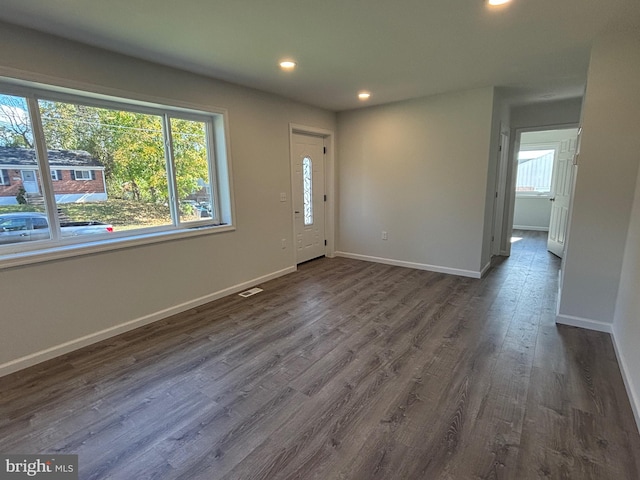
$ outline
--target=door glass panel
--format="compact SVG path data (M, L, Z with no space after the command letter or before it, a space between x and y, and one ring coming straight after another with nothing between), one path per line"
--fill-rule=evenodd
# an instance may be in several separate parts
M304 214L304 225L307 226L313 224L312 180L312 161L310 157L305 157L302 162L303 192Z
M37 235L33 233L33 222L47 222L42 193L42 179L38 166L31 123L26 98L0 93L0 246L50 238L49 228L38 227Z

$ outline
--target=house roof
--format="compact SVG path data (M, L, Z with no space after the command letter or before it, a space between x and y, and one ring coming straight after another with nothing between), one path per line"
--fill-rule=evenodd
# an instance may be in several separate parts
M103 168L102 163L96 158L86 151L76 150L49 149L47 152L50 166L55 167L94 167ZM0 166L37 166L35 149L8 147L0 147Z

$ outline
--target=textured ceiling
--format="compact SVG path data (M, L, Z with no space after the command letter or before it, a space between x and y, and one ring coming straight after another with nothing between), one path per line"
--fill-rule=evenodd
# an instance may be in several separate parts
M112 0L96 3L84 0L2 0L0 19L114 51L237 83L336 111L363 106L356 98L357 90L368 89L373 93L369 105L464 89L491 86L505 87L510 95L521 102L580 96L583 92L592 40L605 31L640 26L640 0L514 0L508 8L488 9L482 0L257 0ZM291 56L300 64L295 72L285 73L276 68L278 59Z

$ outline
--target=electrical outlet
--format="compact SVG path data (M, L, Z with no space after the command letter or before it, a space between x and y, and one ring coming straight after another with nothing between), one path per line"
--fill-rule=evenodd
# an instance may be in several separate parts
M287 196L285 192L281 192L280 195L280 202L286 202L287 198Z
M382 231L382 240L388 240L388 235L387 231Z

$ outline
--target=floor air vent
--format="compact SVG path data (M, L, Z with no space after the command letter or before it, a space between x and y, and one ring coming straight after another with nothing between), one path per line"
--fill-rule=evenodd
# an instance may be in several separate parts
M263 289L256 287L255 287L246 291L239 293L239 296L244 297L249 297L254 295L263 291Z

